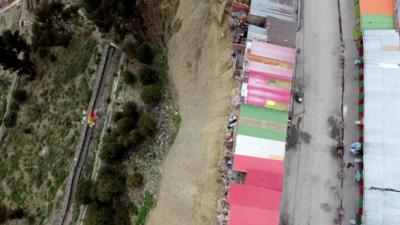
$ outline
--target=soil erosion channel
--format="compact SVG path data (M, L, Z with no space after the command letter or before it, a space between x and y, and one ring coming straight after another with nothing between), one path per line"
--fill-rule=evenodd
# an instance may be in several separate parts
M228 116L228 110L230 106L234 83L231 77L232 71L229 60L230 48L230 42L227 23L220 25L212 14L213 1L181 0L176 18L182 20L182 28L170 39L168 60L170 68L171 79L177 90L180 112L182 119L181 127L176 139L163 165L161 185L157 203L150 215L148 225L193 225L213 224L216 220L216 201L222 194L222 186L218 181L219 176L218 169L221 155L225 124Z

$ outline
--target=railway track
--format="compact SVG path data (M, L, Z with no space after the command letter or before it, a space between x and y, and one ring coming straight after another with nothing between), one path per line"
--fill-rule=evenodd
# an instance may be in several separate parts
M68 221L71 212L71 208L81 173L85 160L88 150L90 146L93 129L86 125L84 132L83 141L78 151L79 151L78 157L74 159L75 164L74 165L72 177L67 185L66 192L66 196L64 199L64 205L62 213L62 219L56 224L66 225ZM88 110L89 113L95 111L100 104L102 95L105 88L108 75L113 74L111 70L113 64L113 60L117 55L117 51L115 47L109 45L106 56L105 61L100 73L100 80L97 84L95 91L92 96L91 102L90 102Z

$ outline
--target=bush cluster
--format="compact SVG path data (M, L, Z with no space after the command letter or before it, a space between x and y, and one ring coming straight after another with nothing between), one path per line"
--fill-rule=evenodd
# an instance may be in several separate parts
M157 132L157 125L155 121L152 117L140 113L137 106L134 102L126 102L122 108L122 112L118 112L113 115L113 119L115 126L107 135L104 140L100 154L102 164L96 182L85 180L80 181L77 191L76 198L77 204L88 204L88 209L84 224L87 225L130 225L128 203L123 196L125 192L127 183L134 188L142 186L144 181L142 174L137 172L127 178L126 169L122 163L128 151L135 150L143 143L146 138L151 138Z

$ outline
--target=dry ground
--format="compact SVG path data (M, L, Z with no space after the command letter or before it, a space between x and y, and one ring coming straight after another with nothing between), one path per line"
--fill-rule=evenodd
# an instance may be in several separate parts
M170 77L177 90L178 101L182 118L181 128L173 145L164 163L160 191L157 197L158 201L150 216L148 225L170 225L213 224L216 219L217 198L222 197L222 185L216 180L221 176L217 173L221 154L225 122L227 118L232 95L233 86L231 65L229 61L230 43L227 24L219 25L211 14L212 5L211 1L182 0L177 13L177 18L182 20L182 28L170 39L168 60L170 68Z

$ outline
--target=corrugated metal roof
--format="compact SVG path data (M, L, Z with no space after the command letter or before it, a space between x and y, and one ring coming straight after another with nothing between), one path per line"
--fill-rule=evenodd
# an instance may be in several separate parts
M267 17L273 17L286 21L295 22L297 18L296 15L296 9L291 0L252 0L250 8L250 13L248 13L252 16Z
M371 15L366 14L361 16L361 25L363 29L367 30L371 30L386 29L390 30L394 29L395 22L394 20L394 16L386 15Z
M387 225L400 224L400 193L396 192L400 190L400 121L397 117L400 111L400 66L399 35L393 30L367 30L364 34L364 61L365 65L364 80L365 97L364 110L364 188L365 195L364 204L364 225Z
M395 0L360 0L360 10L361 14L367 14L386 15L394 15L395 4Z

